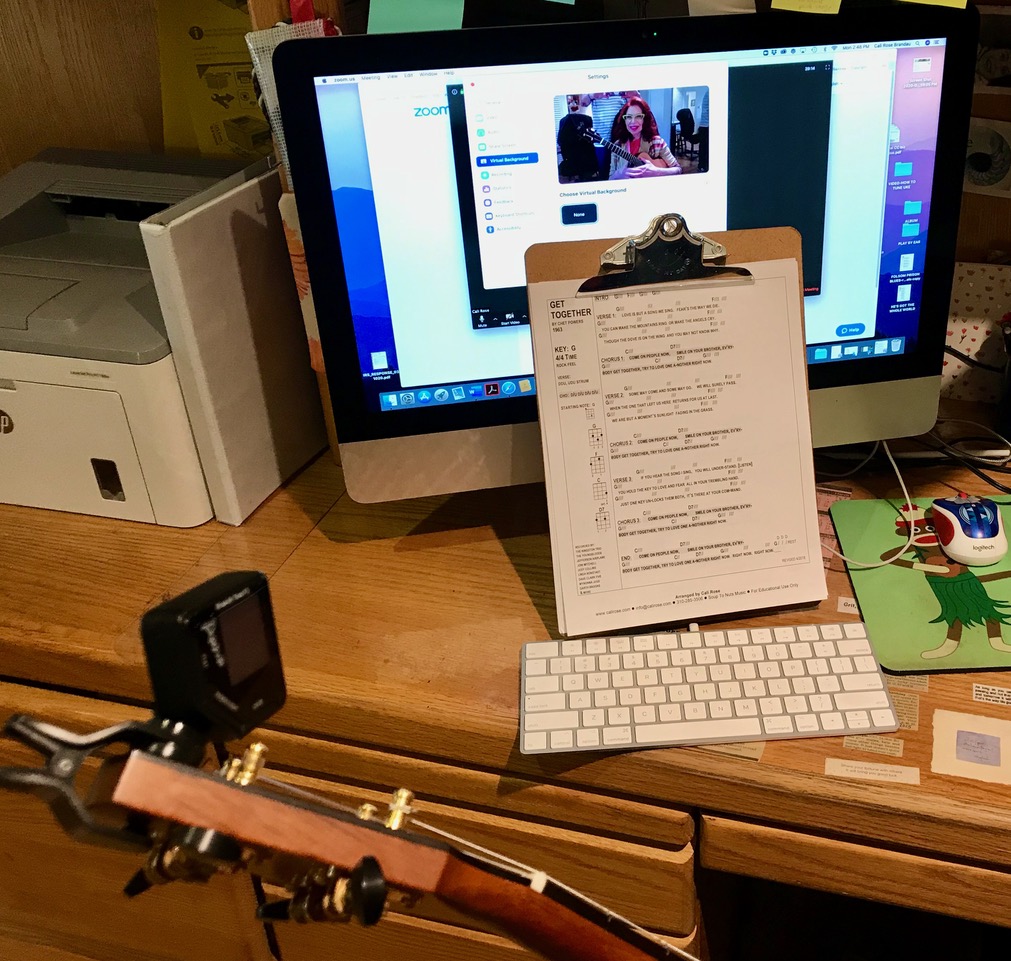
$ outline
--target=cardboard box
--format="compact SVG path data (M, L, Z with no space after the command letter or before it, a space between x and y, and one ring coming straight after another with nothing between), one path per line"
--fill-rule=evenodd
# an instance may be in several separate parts
M238 525L283 482L328 445L317 381L311 366L302 317L278 208L281 192L280 175L270 161L263 161L203 192L141 222L141 230L215 516L223 522Z

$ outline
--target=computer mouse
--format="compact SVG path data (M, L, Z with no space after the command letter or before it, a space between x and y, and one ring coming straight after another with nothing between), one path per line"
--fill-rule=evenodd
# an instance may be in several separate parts
M932 506L933 520L938 542L944 553L952 560L966 565L987 566L996 563L1007 554L1008 544L999 508L992 500L975 496L959 494L955 497L934 499Z

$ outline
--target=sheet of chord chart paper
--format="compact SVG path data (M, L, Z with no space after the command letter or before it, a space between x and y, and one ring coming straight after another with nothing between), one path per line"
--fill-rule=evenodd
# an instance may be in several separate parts
M795 259L748 264L755 282L635 288L590 295L577 293L580 281L547 281L528 286L546 479L559 630L565 634L608 632L820 600L826 596L810 436L801 302Z

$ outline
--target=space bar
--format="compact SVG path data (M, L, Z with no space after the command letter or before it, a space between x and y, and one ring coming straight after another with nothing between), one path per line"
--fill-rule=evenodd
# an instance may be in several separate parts
M709 741L723 738L762 737L761 725L757 718L733 718L640 725L635 726L635 742L641 744Z

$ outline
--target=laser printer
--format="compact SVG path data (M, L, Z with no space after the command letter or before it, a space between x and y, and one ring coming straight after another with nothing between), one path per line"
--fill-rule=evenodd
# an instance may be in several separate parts
M113 158L104 153L49 150L0 178L0 501L182 527L198 525L214 515L140 231L139 220L197 194L233 171L216 162L183 161L138 155Z

